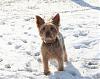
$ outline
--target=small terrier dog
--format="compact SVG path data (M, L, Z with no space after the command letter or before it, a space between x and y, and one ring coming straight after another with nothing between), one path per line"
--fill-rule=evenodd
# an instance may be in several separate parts
M46 75L50 74L49 67L48 68L48 63L49 59L56 59L58 63L58 71L63 71L64 69L64 65L63 65L65 60L66 62L67 60L67 56L65 47L64 42L63 36L62 35L59 31L60 18L59 14L55 14L57 15L51 19L53 20L50 22L45 23L44 18L43 20L40 16L36 16L36 22L39 32L41 38L43 42L42 43L41 50L43 62L44 68L44 74Z

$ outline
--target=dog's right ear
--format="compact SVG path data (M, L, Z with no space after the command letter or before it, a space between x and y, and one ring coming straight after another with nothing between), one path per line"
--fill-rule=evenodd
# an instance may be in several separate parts
M60 17L59 13L57 14L56 14L54 18L52 20L53 24L55 24L55 25L59 26L60 22Z
M40 26L43 25L45 23L43 19L39 16L36 16L36 23L38 28L42 27Z

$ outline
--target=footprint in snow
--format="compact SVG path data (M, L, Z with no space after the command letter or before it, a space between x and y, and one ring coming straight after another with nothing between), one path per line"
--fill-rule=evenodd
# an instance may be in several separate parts
M34 55L35 56L39 56L40 54L40 52L36 52Z
M86 61L83 63L83 67L90 69L98 69L99 67L99 63L96 61Z
M25 39L21 39L21 41L24 41L22 42L27 43L27 40Z
M69 27L71 28L67 27L64 27L66 28L63 28L63 30L74 30L74 28Z
M33 71L30 67L26 67L25 70L29 72L33 72Z
M0 38L4 37L2 36L4 35L0 35Z
M29 32L24 32L25 35L31 36L32 35L27 33ZM29 29L30 29L30 28L29 27Z
M6 64L5 67L6 68L11 68L11 65L10 64Z
M2 21L1 23L0 21L0 25L5 25L6 23Z
M31 62L27 62L26 65L25 70L29 72L37 72L36 68L34 71L31 67Z
M99 42L96 40L84 40L82 42L76 43L72 46L76 49L85 48L91 48Z
M29 27L28 30L31 30L32 28L33 27Z
M28 34L28 32L24 32L24 34Z
M78 30L80 31L75 31L73 35L75 37L83 36L87 36L88 35L88 31L82 31Z
M17 45L16 44L15 49L19 49L22 45Z
M12 42L8 42L8 45L12 45Z
M30 51L26 51L26 54L32 56L32 52Z
M4 61L2 60L4 59L0 58L0 62Z
M23 20L27 21L31 21L29 20L34 19L34 17L30 17Z

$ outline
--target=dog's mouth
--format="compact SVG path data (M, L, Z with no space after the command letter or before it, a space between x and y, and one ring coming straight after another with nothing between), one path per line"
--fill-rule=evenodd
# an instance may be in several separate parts
M54 43L56 39L57 38L47 38L43 40L45 43Z

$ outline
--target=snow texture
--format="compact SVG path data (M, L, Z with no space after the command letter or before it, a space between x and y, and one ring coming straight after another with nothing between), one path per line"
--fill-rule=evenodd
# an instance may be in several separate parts
M98 0L0 0L0 79L100 79L100 1ZM49 64L50 66L51 74L47 76L46 77L43 73L43 65L41 59L41 51L40 53L41 40L38 33L37 26L36 28L35 16L38 15L42 17L46 20L52 16L53 16L57 13L58 13L60 14L61 20L60 32L63 34L69 62L68 63L64 63L64 71L61 72L57 71L53 61Z

